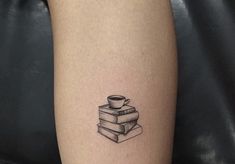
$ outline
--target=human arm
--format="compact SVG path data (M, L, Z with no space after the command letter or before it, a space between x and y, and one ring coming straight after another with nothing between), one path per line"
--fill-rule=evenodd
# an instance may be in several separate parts
M55 113L57 134L60 152L63 164L106 164L110 163L115 164L169 164L171 159L174 122L177 74L175 41L170 8L169 1L165 0L101 0L97 1L91 0L68 0L64 1L54 0L49 0L49 4L52 18L54 44L55 74ZM143 133L137 137L118 144L109 140L97 133L98 113L98 106L106 103L106 97L113 94L121 94L131 99L130 105L135 107L139 113L138 123L143 127Z

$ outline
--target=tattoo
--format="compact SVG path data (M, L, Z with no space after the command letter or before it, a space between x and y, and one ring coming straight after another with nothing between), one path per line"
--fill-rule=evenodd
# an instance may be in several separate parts
M108 104L103 105L99 107L99 119L100 121L97 126L98 126L98 133L115 142L118 143L128 140L141 134L143 130L142 126L140 126L137 122L137 121L139 117L139 113L136 109L135 107L128 105L131 99L127 99L123 96L119 95L111 95L107 97Z

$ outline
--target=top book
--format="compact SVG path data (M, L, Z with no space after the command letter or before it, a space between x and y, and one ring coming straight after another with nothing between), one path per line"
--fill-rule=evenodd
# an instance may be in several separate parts
M99 106L99 111L115 115L123 115L131 113L136 111L135 107L127 105L125 105L121 108L117 109L110 108L108 104L104 104L106 105Z

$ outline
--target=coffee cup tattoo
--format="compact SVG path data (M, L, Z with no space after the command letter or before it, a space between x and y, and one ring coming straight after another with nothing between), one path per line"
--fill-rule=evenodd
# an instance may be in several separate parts
M126 98L125 96L119 95L111 95L107 97L107 99L108 103L103 105L99 106L99 123L97 124L98 128L98 133L99 133L105 137L117 143L120 143L126 141L135 137L139 135L143 132L143 128L137 122L139 118L139 113L134 106L130 106L129 103L130 103L130 99Z
M123 105L127 105L130 101L130 99L126 99L124 96L120 95L111 95L107 97L107 98L110 108L117 109L121 108Z

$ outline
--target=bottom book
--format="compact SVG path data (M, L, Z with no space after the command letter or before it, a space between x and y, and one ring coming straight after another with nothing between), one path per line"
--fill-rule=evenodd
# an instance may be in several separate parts
M115 142L119 143L125 141L134 137L141 134L142 132L142 128L141 126L137 124L136 126L132 128L133 129L126 134L122 134L117 132L115 132L106 128L101 127L99 123L98 125L98 132L104 136L110 139Z

